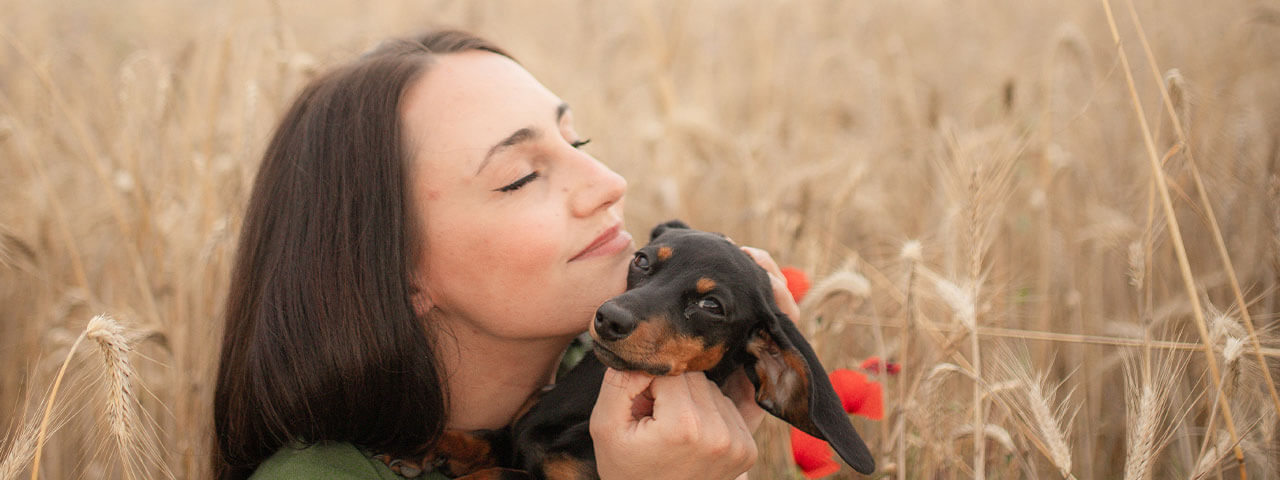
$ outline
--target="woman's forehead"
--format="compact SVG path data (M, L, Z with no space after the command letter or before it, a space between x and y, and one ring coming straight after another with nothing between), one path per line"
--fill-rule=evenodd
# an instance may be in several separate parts
M408 87L402 108L407 136L416 153L442 153L458 157L467 157L471 168L478 164L491 146L521 128L553 125L561 101L515 62L504 56L481 51L439 55L422 77Z

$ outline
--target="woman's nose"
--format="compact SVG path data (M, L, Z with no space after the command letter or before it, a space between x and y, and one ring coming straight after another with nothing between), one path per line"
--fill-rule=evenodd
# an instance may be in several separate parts
M583 163L583 173L570 201L572 212L575 216L582 217L590 216L602 209L606 209L621 200L625 194L628 185L624 178L594 158L586 156L587 161Z

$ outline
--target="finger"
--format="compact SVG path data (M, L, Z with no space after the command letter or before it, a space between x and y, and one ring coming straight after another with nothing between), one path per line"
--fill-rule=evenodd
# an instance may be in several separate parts
M629 423L634 421L631 408L635 398L640 395L650 386L651 378L643 374L635 372L623 372L610 368L606 370L597 400L591 415L591 423L602 422L612 425Z
M799 308L797 303L784 283L775 281L771 283L775 301L781 312L794 320L799 319Z
M704 408L705 415L710 415L712 410L719 416L720 422L711 422L708 433L712 435L739 435L746 432L741 417L731 399L722 394L718 386L703 375L699 375L699 378L690 378L691 382L695 388L694 393L695 400Z
M753 247L744 246L740 248L765 270L769 277L771 289L777 304L782 312L794 320L799 318L799 309L798 305L787 287L786 277L782 274L780 268L767 251Z
M651 384L651 389L654 399L653 409L654 413L653 418L660 420L678 419L683 415L689 415L695 410L691 391L685 375L665 376L654 378Z
M782 274L780 268L768 252L758 248L752 247L744 246L740 248L746 253L771 276L781 281L785 288L786 282L785 278Z
M716 398L721 396L718 389L713 382L706 378L703 372L698 371L696 372L689 372L684 375L689 386L694 405L702 411L708 411L717 408Z
M799 308L787 285L785 278L780 275L776 275L770 274L770 285L775 301L781 312L792 318L793 320L798 318L799 314Z
M734 438L746 433L745 426L731 400L724 396L717 385L706 378L702 372L693 372L686 375L689 383L692 396L698 417L707 420L699 425L703 428L699 433L702 439L712 442L731 442Z

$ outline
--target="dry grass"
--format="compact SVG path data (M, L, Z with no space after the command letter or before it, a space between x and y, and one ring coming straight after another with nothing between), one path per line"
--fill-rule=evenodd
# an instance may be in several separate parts
M873 353L903 364L902 373L886 377L884 421L855 420L886 471L899 478L1240 478L1277 478L1279 397L1275 392L1280 273L1280 63L1280 4L1273 0L1171 1L1099 2L928 0L913 2L530 2L448 1L380 2L376 8L337 2L80 2L0 2L0 241L0 456L0 479L28 477L37 450L42 478L200 478L210 437L210 389L229 265L248 188L269 129L307 78L386 37L438 24L468 27L507 47L542 81L574 106L579 131L594 140L588 149L629 179L628 220L634 231L675 216L772 252L780 263L804 267L818 279L803 308L815 346L829 368L853 368ZM755 478L794 478L783 428L766 422ZM71 346L98 312L108 312L131 330L98 322L91 337L105 355L78 353ZM51 389L64 358L69 368L55 399ZM37 433L48 405L47 433Z

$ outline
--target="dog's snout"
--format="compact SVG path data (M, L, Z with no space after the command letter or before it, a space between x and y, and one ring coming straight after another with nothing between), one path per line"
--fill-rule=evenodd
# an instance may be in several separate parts
M607 302L597 310L594 323L596 333L602 340L613 341L620 340L627 337L637 326L636 318L631 312L611 302Z

